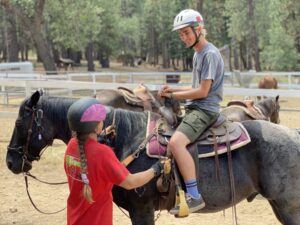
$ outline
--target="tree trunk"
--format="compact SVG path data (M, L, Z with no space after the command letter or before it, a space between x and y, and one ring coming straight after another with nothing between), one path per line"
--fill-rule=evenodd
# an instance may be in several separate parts
M30 46L25 44L25 60L28 61L29 57L29 50L30 48L28 47Z
M11 1L7 0L1 0L0 3L9 13L19 18L23 30L28 32L30 35L36 48L38 54L43 63L44 69L47 71L56 71L55 63L46 39L44 38L43 33L42 25L44 5L45 5L45 0L38 0L34 1L34 11L33 9L34 14L30 17L27 16L26 12L16 4Z
M93 60L93 44L94 43L90 42L87 47L86 50L86 57L88 64L88 71L95 71L95 66Z
M168 47L165 41L163 41L162 44L162 60L163 68L169 68L169 60Z
M241 70L245 68L247 68L247 63L245 57L245 53L246 51L244 45L246 45L242 42L240 42L239 45L239 49L240 57L242 62L242 66L244 67L240 68Z
M247 63L247 70L251 70L253 69L252 66L252 57L251 44L251 40L250 43L247 39L246 49Z
M8 14L7 17L6 21L7 26L6 33L6 39L7 45L6 43L7 49L6 48L7 54L7 61L10 62L18 62L19 60L18 55L19 49L18 45L19 46L17 37L17 33L15 16L13 15Z
M250 46L249 53L254 60L255 68L256 71L261 71L259 59L258 39L257 37L255 21L254 14L254 4L253 0L248 0L249 13L249 20L250 26L249 26L251 31L250 34Z
M229 56L228 59L229 71L233 71L232 68L232 59L231 61L232 55L232 49L233 49L232 45L230 45L228 46L229 50L229 54L228 52Z
M198 12L203 13L203 6L204 0L196 0L196 8Z
M80 51L76 51L73 49L69 49L67 50L68 54L68 58L72 59L75 63L79 65L81 63L80 59L81 61L81 53Z
M36 32L32 31L32 36L34 44L37 50L37 52L43 64L44 68L47 73L52 74L56 71L56 68L52 54L47 42L46 41L42 35L42 34L37 31Z
M232 49L233 49L233 53L234 67L235 70L240 70L239 58L237 46L235 44Z

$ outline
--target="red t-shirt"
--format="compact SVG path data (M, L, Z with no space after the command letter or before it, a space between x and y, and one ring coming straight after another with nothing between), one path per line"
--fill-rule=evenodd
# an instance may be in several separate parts
M99 143L92 139L88 139L84 146L87 160L87 175L92 192L92 196L94 201L91 205L85 198L82 193L83 187L84 185L81 179L80 160L78 147L76 138L72 138L68 144L64 160L64 165L68 180L70 192L67 202L67 225L87 225L85 224L94 225L112 225L112 193L111 191L114 184L118 185L125 180L129 172L124 165L119 162L111 148L105 145Z

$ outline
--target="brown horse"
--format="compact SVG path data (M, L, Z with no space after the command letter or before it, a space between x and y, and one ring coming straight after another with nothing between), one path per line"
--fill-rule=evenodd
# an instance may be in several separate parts
M147 110L159 113L159 107L164 106L170 109L173 113L177 115L181 115L180 102L176 100L167 98L162 98L157 95L157 91L150 91L143 85L142 88L138 88L139 90L136 89L132 91L123 87L119 87L118 90L109 89L97 91L97 95L95 96L102 104L114 107L115 108L121 108L126 109L132 111L137 111L141 112Z
M280 105L279 104L279 96L274 97L276 98L271 98L271 97L264 99L256 103L250 100L238 101L233 101L228 103L226 108L223 109L222 112L229 120L236 121L241 122L239 121L252 120L266 120L274 123L279 124L280 121L279 116Z
M258 88L263 89L276 89L278 88L278 84L277 79L271 76L265 76L259 81L258 86Z
M150 91L145 85L141 85L132 91L124 87L119 87L118 90L107 89L98 91L96 97L102 104L116 108L120 108L132 111L142 112L145 111L152 111L161 114L171 126L176 126L177 122L181 117L180 101L168 98L162 98L157 95L158 91Z
M259 89L278 89L278 84L277 79L271 76L267 76L269 75L265 76L259 81L258 86ZM261 96L257 96L257 99L260 100L261 98ZM263 98L265 98L264 96Z

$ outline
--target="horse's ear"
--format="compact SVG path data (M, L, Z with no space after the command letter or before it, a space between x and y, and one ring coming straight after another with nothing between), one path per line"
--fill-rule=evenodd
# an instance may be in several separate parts
M43 96L44 92L42 88L39 88L38 91L40 94L40 96Z
M279 99L279 95L277 95L275 99L276 101L277 103Z
M31 96L29 101L28 106L31 107L31 108L36 106L38 101L39 101L40 96L40 92L38 91L36 91L36 92L31 95L33 96Z

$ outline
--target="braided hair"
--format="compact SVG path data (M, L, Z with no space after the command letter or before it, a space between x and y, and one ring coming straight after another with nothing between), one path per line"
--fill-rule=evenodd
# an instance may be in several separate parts
M92 193L91 188L89 184L87 165L86 152L84 148L84 144L85 144L90 134L95 132L96 127L98 126L99 122L104 121L106 116L106 112L105 107L101 105L99 101L93 98L82 98L73 103L70 107L67 116L69 125L72 131L74 131L78 142L78 147L80 158L81 175L81 179L84 184L83 191L83 195L89 203L93 203Z
M84 145L87 139L89 134L88 133L84 133L76 132L75 134L78 141L78 146L80 158L81 172L81 178L84 184L83 191L83 195L89 203L93 203L94 201L92 195L91 187L90 187L89 183L87 167L87 158L86 160Z

